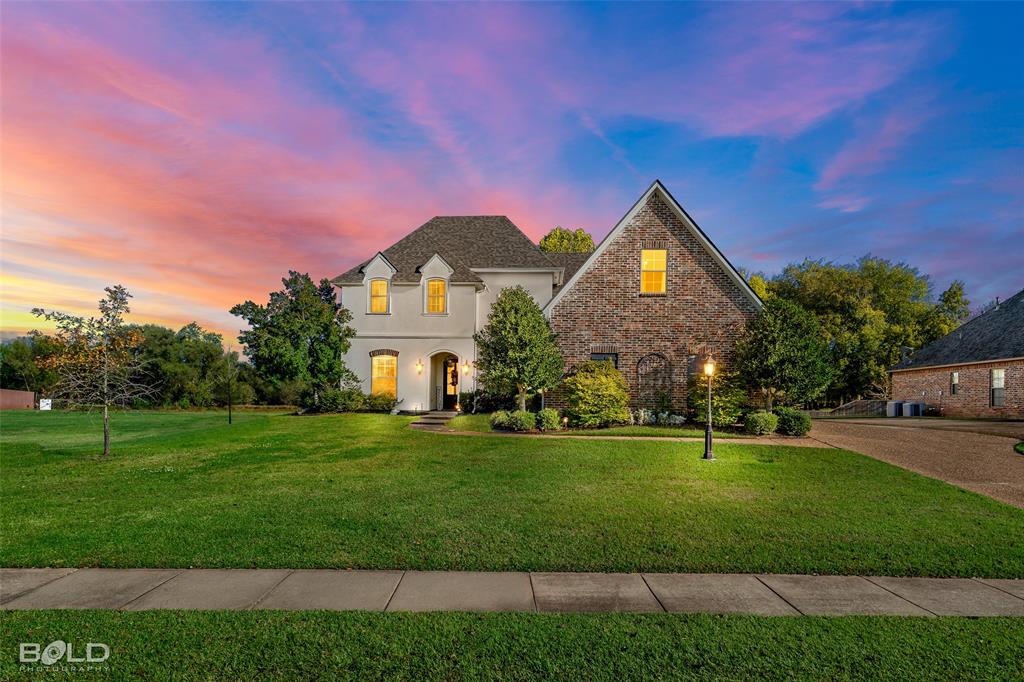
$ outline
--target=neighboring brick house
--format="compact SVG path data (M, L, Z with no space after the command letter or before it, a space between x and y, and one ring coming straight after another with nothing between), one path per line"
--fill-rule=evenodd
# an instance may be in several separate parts
M891 370L893 399L925 402L928 406L940 409L943 414L951 416L1024 418L1024 289L1007 300L969 321L948 335L923 348Z
M544 253L505 216L437 216L382 252L334 279L344 305L352 312L356 334L345 362L363 381L367 392L386 391L399 397L401 410L418 411L453 408L459 392L476 388L474 333L482 327L501 288L524 285L552 322L568 367L593 358L613 359L626 379L634 406L655 406L661 393L669 397L677 411L684 409L689 373L710 353L725 366L729 362L736 337L744 322L758 311L762 304L740 275L661 184L656 180L592 254Z

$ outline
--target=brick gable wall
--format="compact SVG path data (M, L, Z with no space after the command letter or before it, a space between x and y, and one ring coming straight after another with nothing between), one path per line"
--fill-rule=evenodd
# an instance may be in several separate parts
M930 407L941 407L942 413L947 416L1024 418L1024 360L1015 360L949 367L919 369L892 373L892 387L893 399L925 402ZM1004 407L990 407L990 371L994 368L1005 368ZM952 395L950 391L950 374L954 371L959 371L959 385L957 395Z
M709 350L724 367L730 364L735 341L746 320L757 313L756 306L720 264L702 246L657 191L551 310L551 324L557 335L568 368L589 359L592 352L618 352L620 369L627 383L633 407L654 407L657 387L666 385L666 373L671 373L671 398L675 412L685 410L689 371L700 364ZM657 296L640 294L640 257L642 248L667 248L667 294ZM658 353L668 361L668 369L660 359L647 359L642 365L646 378L641 386L639 368L642 358ZM560 401L557 391L551 400L557 405Z

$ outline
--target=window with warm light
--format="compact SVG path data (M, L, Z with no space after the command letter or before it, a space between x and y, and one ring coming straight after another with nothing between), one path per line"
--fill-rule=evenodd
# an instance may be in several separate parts
M430 279L427 283L427 312L430 314L443 314L447 313L446 281L442 279Z
M389 284L388 280L382 279L375 279L370 281L370 289L369 312L376 314L385 314L389 312Z
M641 284L640 293L645 294L662 294L666 292L667 249L642 249L641 254Z
M385 394L395 398L397 393L397 357L389 355L379 355L371 358L371 394Z

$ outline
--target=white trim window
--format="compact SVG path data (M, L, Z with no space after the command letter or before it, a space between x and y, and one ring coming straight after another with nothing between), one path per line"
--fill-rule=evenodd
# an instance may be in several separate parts
M959 392L959 371L954 371L950 373L950 395L957 395Z
M1000 368L990 370L990 407L1005 407L1005 369Z
M368 305L367 310L368 314L389 314L390 310L390 281L384 278L375 278L368 281Z
M667 249L641 249L641 271L640 294L655 295L665 294L667 290Z
M383 354L371 356L371 394L385 394L393 398L397 398L397 356Z
M431 278L426 281L425 302L425 314L432 315L446 315L448 312L448 282L443 278Z

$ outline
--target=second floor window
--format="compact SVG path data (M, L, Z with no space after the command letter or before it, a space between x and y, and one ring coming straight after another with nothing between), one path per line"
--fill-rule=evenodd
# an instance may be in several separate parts
M1004 393L1005 389L1005 369L992 369L990 377L991 386L990 393L990 405L993 407L1003 407L1005 399Z
M389 312L389 282L385 279L372 279L370 284L369 312L376 314L385 314Z
M951 372L950 377L950 393L954 395L958 394L959 384L959 372Z
M430 279L427 283L427 312L430 314L442 314L447 313L446 281L442 279Z
M640 294L662 294L666 292L666 281L667 249L642 249L641 254L641 271Z

